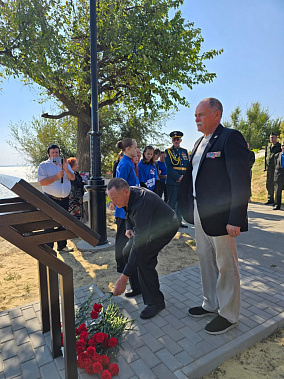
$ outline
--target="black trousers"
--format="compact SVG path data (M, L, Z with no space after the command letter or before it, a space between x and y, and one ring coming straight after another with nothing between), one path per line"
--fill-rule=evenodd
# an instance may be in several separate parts
M68 211L69 203L69 196L65 198L61 199L63 200L58 200L49 196L45 192L45 195L51 199L53 201L63 208L67 211ZM61 241L57 241L57 250L61 250L67 246L67 240L63 240ZM47 243L48 246L52 248L53 248L54 244L52 241L51 243Z
M275 189L274 184L275 186L274 177L274 171L275 171L274 167L272 168L267 168L267 169L266 188L268 193L268 201L274 202L274 191Z
M284 189L284 178L278 178L281 179L277 182L275 182L275 204L280 207L281 207L282 190Z
M125 219L120 218L116 216L117 232L115 240L115 257L117 264L117 272L122 273L127 262L127 256L125 259L123 252L124 247L125 247L129 240L127 236L125 234L126 230L126 226ZM129 279L130 285L132 289L132 290L136 290L140 289L140 287L137 270L135 270L133 274Z
M137 268L139 281L144 303L146 305L151 305L158 304L164 301L164 296L160 289L160 285L156 268L158 261L158 254L163 247L168 244L175 235L179 227L179 221L176 217L170 225L166 225L163 229L163 234L158 236L151 236L146 245L140 248L141 254L139 251L138 264ZM128 259L131 249L133 241L132 237L128 242L123 251L125 259Z
M164 200L167 204L168 200L168 197L166 184L167 183L158 181L156 182L155 193L159 194L157 195L162 198L163 194L164 196Z

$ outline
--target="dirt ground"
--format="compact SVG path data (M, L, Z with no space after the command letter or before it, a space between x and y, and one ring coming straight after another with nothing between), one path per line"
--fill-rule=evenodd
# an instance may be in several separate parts
M37 261L0 237L0 311L8 309L38 300L38 280ZM205 378L252 379L267 378L276 379L284 378L284 329L281 329L266 339L239 355L227 361ZM81 252L76 247L76 240L68 241L68 246L75 248L73 253L62 253L59 257L73 268L74 274L74 287L78 288L94 283L104 292L110 292L119 276L116 270L113 247L94 252ZM185 233L177 233L171 243L163 249L159 256L158 272L160 276L197 264L198 260L195 251L195 241ZM114 237L116 228L113 215L108 213L108 223L107 233L108 237Z

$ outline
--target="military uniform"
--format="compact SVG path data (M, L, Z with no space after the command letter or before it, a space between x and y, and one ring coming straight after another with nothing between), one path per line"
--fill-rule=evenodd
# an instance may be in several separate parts
M165 150L165 163L167 167L167 174L166 185L168 196L168 205L175 211L182 226L181 222L182 218L180 209L178 205L177 200L179 188L179 182L176 182L179 180L180 176L184 174L188 165L189 160L188 151L182 147L176 148L173 146ZM171 138L180 138L183 136L183 132L175 131L169 134Z
M281 152L281 144L277 141L275 145L271 144L268 145L265 151L265 158L266 168L267 172L266 187L268 194L268 199L267 204L273 204L274 202L274 181L275 161L275 154Z

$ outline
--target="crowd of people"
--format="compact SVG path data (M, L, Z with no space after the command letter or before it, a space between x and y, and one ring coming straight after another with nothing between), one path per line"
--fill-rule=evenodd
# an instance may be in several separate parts
M255 160L254 154L240 132L233 129L224 128L221 123L223 108L221 102L214 98L206 98L196 106L195 119L197 130L203 134L196 142L190 155L181 145L183 134L180 130L169 133L172 140L172 146L163 151L148 145L141 152L133 138L126 138L116 144L120 151L113 167L113 177L108 184L107 193L111 201L110 209L114 211L117 228L115 243L115 258L120 276L115 285L113 292L114 296L120 295L125 292L125 297L134 297L141 294L146 308L139 314L142 319L152 318L165 308L164 296L160 288L156 266L159 252L175 235L179 228L188 228L182 219L195 226L196 251L199 259L203 294L201 304L187 310L190 317L215 316L205 327L205 331L210 334L221 334L238 325L240 310L240 280L237 251L235 237L248 230L247 206L251 196L251 170ZM45 194L80 220L81 214L84 183L78 171L78 163L75 157L59 161L60 151L58 145L51 145L47 150L48 160L39 164L38 179ZM274 185L276 184L275 205L274 209L280 209L284 173L284 143L278 144L276 136L272 132L271 143L266 150L266 160L268 200L266 204L274 204ZM58 251L70 251L66 245L66 241L59 241ZM130 288L126 289L126 285L129 280Z

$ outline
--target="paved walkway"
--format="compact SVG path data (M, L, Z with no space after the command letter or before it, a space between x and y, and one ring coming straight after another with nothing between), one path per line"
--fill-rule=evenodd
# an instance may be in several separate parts
M133 330L127 334L122 344L118 361L120 371L118 377L122 379L146 378L144 379L199 378L209 373L224 361L266 337L278 328L284 326L284 300L283 267L284 262L283 243L283 211L274 212L268 208L257 204L250 204L251 232L245 234L237 239L240 252L240 263L242 298L241 316L239 326L220 336L213 336L206 333L204 327L211 317L200 319L191 318L187 314L188 307L200 304L201 288L199 266L192 267L161 277L160 282L166 301L166 309L151 320L140 320L139 313L144 307L141 295L134 299L127 299L123 296L116 298L123 308L124 314L135 321ZM51 379L64 378L64 363L62 357L53 360L49 350L50 338L48 333L43 336L41 332L39 302L5 311L0 313L0 379L17 378L31 379L42 378ZM105 295L96 286L80 288L75 293L75 302L78 304L88 297L91 291L96 290L97 299ZM79 370L79 379L91 377ZM272 235L274 244L268 246Z

